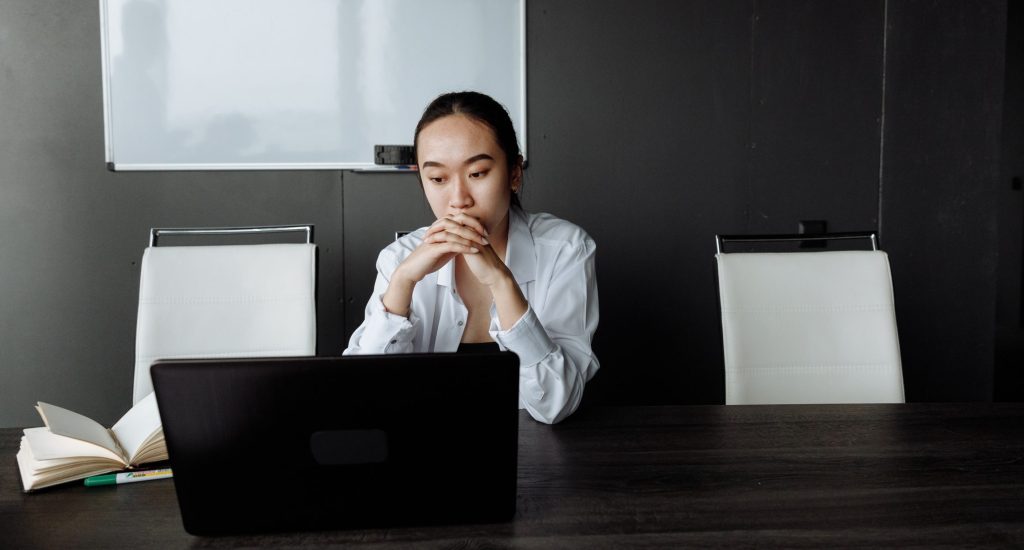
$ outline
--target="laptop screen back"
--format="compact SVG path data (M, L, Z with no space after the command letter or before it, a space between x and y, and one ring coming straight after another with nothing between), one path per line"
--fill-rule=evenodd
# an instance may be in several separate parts
M518 357L506 351L481 354L422 354L320 358L181 360L156 362L152 372L185 530L202 535L267 531L394 526L415 524L505 521L514 516L518 430Z

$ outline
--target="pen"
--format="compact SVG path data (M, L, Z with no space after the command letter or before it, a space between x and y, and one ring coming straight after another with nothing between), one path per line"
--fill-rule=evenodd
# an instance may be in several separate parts
M84 480L85 486L96 486L128 483L152 480L168 478L172 476L172 470L168 468L152 470L123 472L122 473L98 475L89 477Z

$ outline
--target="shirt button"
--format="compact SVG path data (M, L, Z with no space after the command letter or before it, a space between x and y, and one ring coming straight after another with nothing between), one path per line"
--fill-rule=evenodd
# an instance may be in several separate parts
M394 339L390 341L391 344L395 344L397 343L397 339Z
M461 319L460 321L457 322L457 325L460 327L462 327L464 323Z

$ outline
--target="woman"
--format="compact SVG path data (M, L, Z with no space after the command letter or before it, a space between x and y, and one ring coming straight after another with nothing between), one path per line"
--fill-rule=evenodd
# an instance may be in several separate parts
M520 403L538 422L555 423L570 415L581 402L584 385L600 367L590 345L598 323L598 299L594 268L595 243L581 228L547 214L528 214L520 208L517 194L522 186L523 162L512 123L504 107L488 96L473 92L443 94L428 106L415 130L414 151L424 192L437 221L403 237L380 252L374 291L365 309L365 320L353 335L344 354L366 354L467 351L490 348L514 351L520 358Z

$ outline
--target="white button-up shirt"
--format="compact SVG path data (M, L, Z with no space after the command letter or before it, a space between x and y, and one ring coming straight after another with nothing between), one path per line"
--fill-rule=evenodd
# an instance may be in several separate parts
M574 412L581 401L585 383L593 377L600 365L590 346L599 318L595 265L595 243L580 227L546 213L530 214L514 207L510 211L506 263L530 306L525 314L507 330L501 330L495 307L491 307L490 335L501 349L515 352L520 360L520 408L525 408L537 421L556 423ZM382 297L397 266L421 243L427 228L422 228L399 239L381 251L377 263L377 274L373 294L367 304L364 321L354 333L344 354L374 354L457 351L469 313L455 287L453 261L430 274L415 286L408 318L389 313L383 306Z

